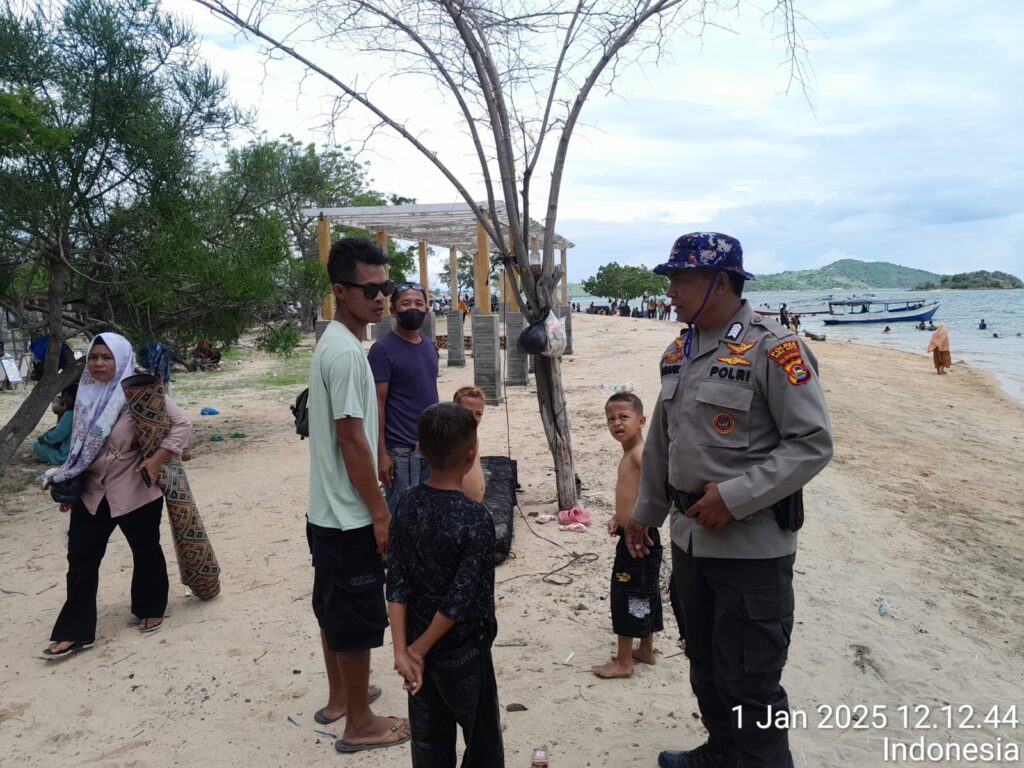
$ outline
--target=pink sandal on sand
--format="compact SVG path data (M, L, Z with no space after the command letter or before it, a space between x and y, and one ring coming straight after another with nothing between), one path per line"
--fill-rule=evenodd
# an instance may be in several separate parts
M567 527L578 524L585 528L591 524L592 518L590 511L582 507L577 506L567 510L558 511L558 519L560 524ZM563 528L570 530L579 530L574 528Z

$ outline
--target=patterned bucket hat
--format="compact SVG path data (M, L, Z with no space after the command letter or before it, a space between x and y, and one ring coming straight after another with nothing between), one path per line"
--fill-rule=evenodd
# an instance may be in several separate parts
M656 274L665 275L676 270L707 268L737 273L747 280L752 280L756 277L743 269L742 248L738 240L728 235L714 232L694 232L679 237L674 244L667 262L656 266L653 270Z

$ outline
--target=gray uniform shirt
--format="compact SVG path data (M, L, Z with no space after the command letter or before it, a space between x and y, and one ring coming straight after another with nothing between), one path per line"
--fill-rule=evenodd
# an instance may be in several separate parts
M755 314L745 300L737 313L724 328L695 330L689 358L683 357L683 339L675 339L660 360L661 391L653 412L643 454L640 491L632 519L641 524L660 527L670 510L665 481L680 491L702 494L706 483L715 481L733 520L714 533L674 509L671 524L671 541L694 556L745 559L781 557L796 552L796 533L779 529L770 506L801 488L827 464L832 455L831 428L815 359L794 334L773 320Z

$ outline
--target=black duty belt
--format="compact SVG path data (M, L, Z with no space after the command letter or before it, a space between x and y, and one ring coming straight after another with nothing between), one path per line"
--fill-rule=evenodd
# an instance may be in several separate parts
M666 484L666 489L669 499L673 502L680 512L684 512L695 504L703 497L704 493L693 493L677 490L669 484Z
M775 503L764 511L771 511L774 515L780 530L797 531L802 527L804 519L804 511L802 495L802 489L799 489L792 494ZM678 490L666 483L666 491L669 498L675 505L680 512L684 512L694 505L703 497L704 493L692 493Z

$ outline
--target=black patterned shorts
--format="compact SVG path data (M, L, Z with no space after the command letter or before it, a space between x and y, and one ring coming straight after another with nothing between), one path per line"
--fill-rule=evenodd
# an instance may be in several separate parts
M660 589L660 570L662 559L662 548L658 529L650 528L648 532L654 542L649 554L641 558L633 558L628 551L623 530L619 527L614 565L611 579L610 600L613 630L617 636L643 638L663 629Z

